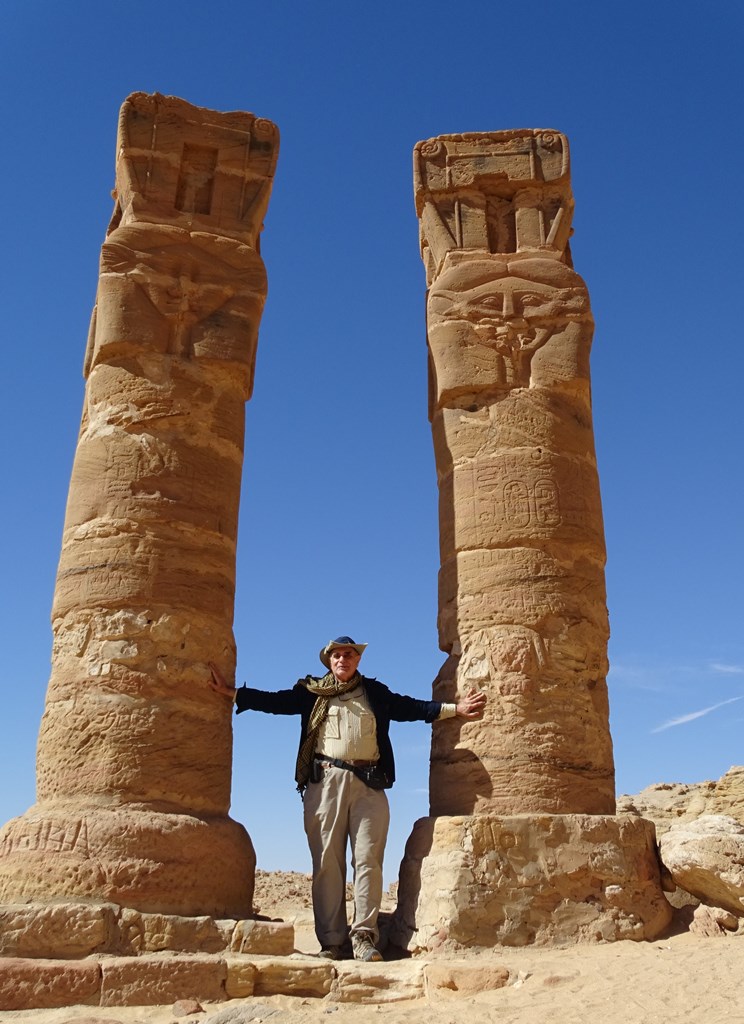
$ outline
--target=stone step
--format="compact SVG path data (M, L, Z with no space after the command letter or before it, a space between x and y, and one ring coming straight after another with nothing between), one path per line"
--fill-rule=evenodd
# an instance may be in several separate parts
M244 919L216 919L206 916L191 917L140 912L111 903L60 901L46 904L7 904L0 906L0 957L74 959L99 954L135 955L168 951L179 953L245 953L265 955L290 955L296 948L293 924L280 920Z
M215 1002L259 996L286 995L325 999L334 1002L381 1003L422 998L441 988L465 993L500 988L508 982L509 970L500 966L412 959L388 963L330 962L311 955L269 956L190 954L161 953L138 956L96 956L73 961L15 957L0 959L0 1011L62 1007L79 1005L106 1007L172 1004L181 999Z

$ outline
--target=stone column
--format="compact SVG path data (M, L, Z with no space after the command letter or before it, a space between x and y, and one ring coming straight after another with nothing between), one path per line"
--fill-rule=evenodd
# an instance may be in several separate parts
M232 632L237 524L244 432L244 404L251 394L258 328L266 293L266 274L259 252L259 236L269 199L278 147L277 127L246 112L221 113L192 106L172 96L133 94L121 108L117 146L115 210L102 250L98 290L85 361L86 390L79 440L73 468L52 617L54 636L52 671L39 741L37 804L0 834L0 901L7 903L81 898L109 902L146 912L240 918L251 913L255 858L248 833L229 817L232 709L209 690L207 661L214 658L228 673L236 658Z
M653 827L620 825L615 818L614 771L606 689L608 624L604 582L605 546L593 436L589 366L593 325L586 286L572 266L569 244L572 209L567 139L555 131L526 130L443 136L417 144L414 154L415 195L429 289L427 305L431 415L440 495L439 638L448 657L433 688L435 699L454 701L472 686L486 691L489 701L481 721L448 720L434 725L430 782L430 817L416 824L402 868L396 940L413 948L450 942L472 945L586 937L644 937L667 920L653 855ZM574 912L580 902L592 911Z
M449 700L472 685L488 690L489 701L483 721L461 728L452 724L435 729L430 788L431 814L528 811L614 813L614 773L606 687L608 626L604 582L605 545L593 437L589 369L593 325L586 286L572 268L568 245L572 207L566 138L554 132L504 132L495 134L446 137L421 144L416 149L416 195L429 288L427 308L432 420L440 495L440 647L450 655L434 688L437 699Z

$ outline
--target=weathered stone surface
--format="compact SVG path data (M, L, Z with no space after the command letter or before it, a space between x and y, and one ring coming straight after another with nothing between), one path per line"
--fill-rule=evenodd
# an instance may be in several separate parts
M486 691L489 699L482 721L435 723L430 781L431 814L613 813L614 775L606 686L608 629L604 584L604 537L592 427L589 362L593 325L586 286L572 268L568 242L572 209L567 140L557 132L528 130L445 136L417 144L414 157L416 202L428 280L427 331L430 359L431 411L440 494L440 647L450 655L435 685L435 698L451 702L473 686Z
M24 958L57 958L61 957L80 958L95 952L113 951L118 945L118 930L117 917L119 908L113 905L93 905L62 902L45 905L6 905L0 907L0 955Z
M266 955L290 955L294 950L294 926L283 921L215 919L206 916L190 917L162 914L148 914L111 904L54 902L7 905L0 907L0 956L55 958L77 958L92 954L139 954L165 951L215 953L229 951Z
M744 922L741 917L731 913L719 907L706 907L711 916L721 927L727 931L736 931L743 930L742 926Z
M226 963L223 959L206 955L180 956L146 955L148 956L103 959L100 966L102 974L100 1006L124 1006L169 1004L181 999L197 999L201 1001L217 1001L225 998Z
M190 905L195 912L209 902L215 917L233 916L232 908L246 900L246 885L241 872L223 867L234 862L250 868L253 861L252 847L243 827L225 816L208 817L123 806L79 806L73 811L67 804L45 800L5 826L0 837L0 892L7 898L9 894L38 903L63 896L100 899L151 912L176 915ZM210 889L204 864L219 856L214 873L220 880Z
M720 907L739 917L744 917L744 826L733 818L722 815L705 815L694 821L676 823L660 838L660 856L676 884L708 905Z
M236 923L231 937L230 948L233 952L244 953L258 953L264 955L271 955L288 956L294 952L294 926L281 921L241 920Z
M98 1005L102 982L100 965L97 960L72 961L68 962L37 959L3 958L0 962L0 1010L22 1010L80 1005Z
M278 145L276 126L251 114L208 111L172 97L136 93L122 107L117 146L116 207L101 254L99 285L85 360L86 397L70 489L53 610L53 665L38 747L38 804L0 832L0 903L78 897L113 902L148 913L240 918L250 916L255 858L247 832L229 818L231 762L231 707L207 688L207 660L217 659L228 674L236 658L232 633L237 518L243 447L244 403L251 393L258 326L266 292L266 275L257 244L269 198Z
M389 1003L421 998L425 994L424 965L412 965L410 961L399 963L366 963L342 961L336 964L337 976L332 988L331 997L339 1002L370 1003Z
M143 953L164 951L197 952L219 952L228 949L236 922L231 920L217 921L209 917L188 917L160 914L145 914L124 908L120 916L121 952Z
M621 795L618 799L618 811L622 813L638 814L654 822L658 836L663 836L676 823L682 824L692 822L705 815L713 814L730 816L744 825L744 766L732 766L719 780L704 780L698 783L660 783L649 786L635 795ZM672 892L668 897L673 906L681 908L688 904L697 902L697 898L681 888L677 888L668 869L662 863L662 879L669 879ZM701 927L691 913L683 914L685 924L699 933Z
M225 959L227 968L226 987L226 995L230 999L251 997L254 993L257 970L254 962L243 957L227 955Z
M567 941L651 939L659 935L670 921L671 909L661 892L652 824L635 817L568 815L517 815L506 817L479 815L475 816L426 818L418 821L408 842L401 870L398 908L391 931L391 942L412 950L454 951L463 946L525 945Z
M674 822L691 821L708 814L727 815L744 824L744 766L733 766L718 780L708 780L698 783L662 783L651 785L635 795L624 794L618 798L618 810L623 813L635 813L654 821L658 835L664 835Z
M427 964L425 968L426 993L430 998L438 997L447 992L460 995L470 995L503 987L509 982L510 972L506 967L495 965L438 962Z
M322 997L330 992L336 973L333 962L268 958L255 961L256 973L254 991L257 996L279 994Z
M448 657L434 685L434 698L452 703L474 687L488 694L484 715L477 721L450 719L434 723L430 779L430 818L417 823L403 860L392 940L413 950L655 936L668 924L672 912L662 893L652 824L615 818L614 769L606 682L608 626L604 581L605 545L593 433L589 363L593 324L586 284L574 271L568 242L572 210L567 138L549 129L441 136L418 144L414 152L415 195L428 286L427 316L430 380L430 406L440 497L439 642Z
M744 766L731 766L731 768L715 783L710 801L706 809L706 813L727 815L744 824Z
M173 1004L172 1011L175 1017L180 1017L203 1012L203 1008L197 1000L193 999L182 999Z
M727 931L736 931L739 924L740 918L717 907L709 907L700 903L694 910L689 928L691 933L707 937L724 937Z

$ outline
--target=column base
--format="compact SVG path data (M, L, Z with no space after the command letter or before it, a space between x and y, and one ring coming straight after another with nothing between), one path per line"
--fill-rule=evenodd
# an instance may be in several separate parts
M530 814L505 816L488 815L431 817L418 820L408 841L400 872L397 909L391 927L390 941L413 952L436 951L451 953L462 947L545 945L587 941L652 940L665 930L671 919L672 909L662 892L653 823L635 816Z
M115 806L39 804L0 829L0 904L39 903L82 900L116 904L146 913L240 919L251 916L256 855L245 828L225 815L211 816L163 811L142 805Z

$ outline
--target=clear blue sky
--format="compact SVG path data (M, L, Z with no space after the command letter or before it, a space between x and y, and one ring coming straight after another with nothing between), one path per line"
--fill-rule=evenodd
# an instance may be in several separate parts
M713 779L741 760L744 713L742 413L742 82L743 23L740 3L558 2L307 2L142 2L5 0L1 47L4 333L3 356L2 647L5 698L0 749L0 822L26 810L34 801L35 745L49 672L51 603L67 490L83 396L81 368L101 244L110 214L118 107L130 91L161 91L216 109L247 109L278 122L283 146L262 244L270 292L261 329L254 398L248 408L235 630L239 651L238 680L279 688L320 667L316 651L330 637L346 632L370 644L363 666L396 689L426 697L443 658L436 645L437 497L426 398L424 283L412 198L411 149L416 141L439 133L548 126L567 132L572 145L576 268L587 280L597 325L592 362L596 433L609 557L607 575L612 632L610 689L619 792L633 792L652 782ZM297 722L246 714L236 721L234 815L248 826L263 868L309 868L292 774ZM398 768L386 876L393 879L412 821L427 812L428 728L417 724L394 731Z

